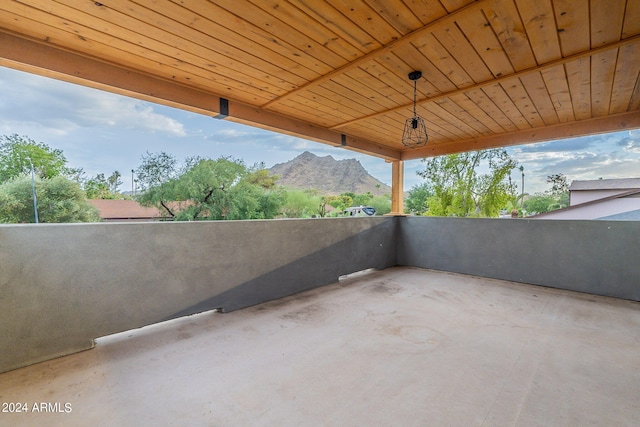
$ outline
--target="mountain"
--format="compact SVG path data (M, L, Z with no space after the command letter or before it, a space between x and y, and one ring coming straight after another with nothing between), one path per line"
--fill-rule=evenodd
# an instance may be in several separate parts
M293 159L284 163L277 164L269 169L271 174L279 175L278 184L288 187L303 189L316 189L327 195L335 195L347 192L359 194L370 192L375 195L391 194L391 188L369 174L360 163L355 159L336 160L331 156L320 157L306 151Z

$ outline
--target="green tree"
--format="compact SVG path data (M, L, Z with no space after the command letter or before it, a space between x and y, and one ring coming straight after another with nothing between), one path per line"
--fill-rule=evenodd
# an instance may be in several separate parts
M173 187L168 183L174 180L179 176L177 159L173 156L165 152L153 153L146 152L142 157L142 163L135 171L137 178L136 182L142 192L137 198L140 204L144 206L158 206L161 211L171 218L175 218L175 214L169 204L169 200L174 200L175 195Z
M257 204L246 192L247 188L242 185L244 191L234 191L234 186L240 183L247 171L243 163L224 158L216 160L201 160L174 181L174 200L189 200L192 205L181 212L179 219L195 220L200 219L246 219L242 213L255 211Z
M254 171L247 178L248 182L266 189L270 189L274 188L279 177L278 175L271 175L269 171L263 163L255 164L251 169Z
M252 217L246 219L272 219L277 217L281 214L286 195L284 191L281 187L275 187L271 189L264 189L261 191L257 192L258 203L258 207L253 214Z
M371 198L368 205L372 207L376 210L376 215L385 215L391 212L391 201L388 197L380 196L375 196Z
M16 134L8 136L0 136L0 171L0 183L2 183L26 173L30 173L32 164L37 177L45 179L60 175L72 175L75 171L66 167L67 161L61 150L57 149L53 149L42 143L38 143L25 136L20 137Z
M119 192L119 188L122 183L120 171L114 171L107 179L103 173L99 173L95 177L91 178L85 182L84 187L88 199L115 199L122 198L122 196Z
M369 192L362 194L354 194L352 197L352 206L365 206L369 205L374 196Z
M121 176L122 176L120 172L116 170L107 178L107 182L109 187L109 191L113 193L119 193L119 187L122 185L123 181L121 180Z
M556 199L556 203L552 205L553 209L552 210L563 208L569 206L570 198L569 186L567 178L564 174L559 173L548 176L546 182L551 184L551 188L548 192Z
M136 169L135 173L137 177L137 182L143 192L151 187L156 187L177 177L179 173L177 160L173 155L163 152L153 153L146 152L142 157L142 164Z
M546 182L552 185L551 190L550 188L550 193L557 196L569 192L569 185L567 181L567 177L561 173L557 173L559 174L555 174L547 176Z
M54 176L53 178L47 179L36 178L35 183L39 222L46 223L77 222L86 222L99 221L99 213L93 206L88 203L84 192L77 183L63 176ZM12 179L0 185L0 222L7 223L31 223L35 221L31 176L23 175Z
M524 208L528 215L536 214L540 214L563 208L569 206L569 187L566 176L560 173L547 176L546 183L551 184L551 188L542 193L537 193L524 202Z
M322 206L324 206L324 198L316 195L309 191L297 189L288 189L286 192L285 199L282 208L283 215L288 218L308 218L316 214L322 216Z
M524 208L527 214L539 214L548 212L552 210L554 205L557 204L557 199L551 195L547 193L537 193L524 201Z
M258 163L249 168L246 168L241 178L232 190L232 198L243 203L238 205L236 216L232 216L226 219L271 219L281 214L282 207L285 199L285 193L283 189L276 185L278 179L278 175L271 175L263 163ZM244 162L237 160L231 160L233 161L244 166Z
M168 217L177 220L261 219L275 217L280 211L283 201L283 194L274 184L273 178L267 176L263 169L247 168L242 161L224 157L215 160L196 158L187 159L184 165L179 169L176 159L165 153L147 154L143 159L143 164L138 170L138 175L146 190L138 198L139 202L146 206L157 206L166 213Z
M338 196L328 196L327 203L334 208L339 211L341 211L348 207L353 206L353 200L352 195L355 196L353 193L344 193Z
M427 200L434 195L428 183L423 183L421 184L415 185L411 188L405 201L405 213L410 213L416 215L424 215L427 211Z
M569 206L570 204L570 194L568 191L565 193L560 194L557 198L558 208L564 208Z
M433 195L427 199L428 215L435 216L482 216L489 217L498 216L500 210L509 201L509 185L505 180L512 169L516 167L516 163L505 150L493 149L480 151L461 153L427 159L424 159L425 169L417 174L427 180L427 185L433 190ZM482 165L489 171L485 174L479 174L478 170Z
M329 204L329 197L327 196L318 197L319 201L317 212L319 217L323 218L330 214L328 208L327 210L327 206L331 206Z

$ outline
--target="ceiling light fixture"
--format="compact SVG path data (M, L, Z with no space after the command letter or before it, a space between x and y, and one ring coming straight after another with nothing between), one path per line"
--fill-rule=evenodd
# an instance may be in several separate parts
M428 137L425 123L423 119L417 115L416 109L417 101L417 80L422 77L422 73L419 71L413 71L408 74L408 78L414 82L414 94L413 113L413 117L406 120L405 123L402 139L402 144L409 148L414 148L426 145L428 140Z

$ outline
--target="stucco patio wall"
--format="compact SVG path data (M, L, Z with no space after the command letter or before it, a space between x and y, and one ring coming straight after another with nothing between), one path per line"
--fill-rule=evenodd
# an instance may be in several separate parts
M211 309L231 311L335 282L339 276L365 269L405 265L540 285L638 301L640 297L640 221L552 221L403 217L374 218L176 223L144 223L5 225L0 227L0 372L90 348L95 338Z
M638 301L640 296L640 221L604 221L500 219L476 219L421 217L406 217L399 220L398 253L398 264L500 279Z
M234 310L336 282L339 276L369 268L381 269L395 265L395 218L379 218L172 223L133 223L0 225L0 372L90 348L95 338L211 309Z

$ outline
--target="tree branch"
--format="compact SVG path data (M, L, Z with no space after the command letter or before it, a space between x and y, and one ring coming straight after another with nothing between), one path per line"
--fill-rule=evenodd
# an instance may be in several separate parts
M175 216L175 215L171 210L165 203L162 199L160 202L160 203L163 208L167 211L172 218L176 217Z

